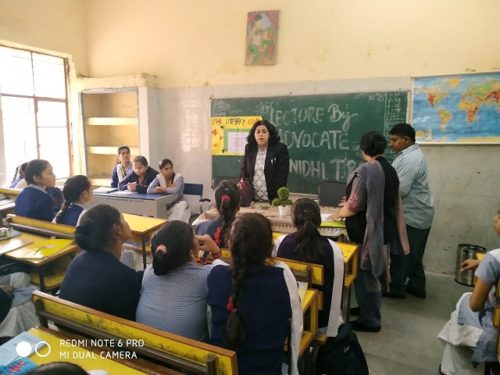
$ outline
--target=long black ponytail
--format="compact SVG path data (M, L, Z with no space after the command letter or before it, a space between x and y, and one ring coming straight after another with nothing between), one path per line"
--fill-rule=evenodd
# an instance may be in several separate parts
M295 239L296 245L293 251L294 253L294 258L301 261L313 263L323 263L324 255L321 248L320 235L318 229L321 223L320 209L316 202L308 198L303 198L297 200L292 207L292 214L294 226L297 228Z

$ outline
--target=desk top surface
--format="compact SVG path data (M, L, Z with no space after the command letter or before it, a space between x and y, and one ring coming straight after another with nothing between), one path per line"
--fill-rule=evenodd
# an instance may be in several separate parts
M28 264L36 266L40 266L66 255L76 251L79 247L75 244L71 244L53 254L40 258L29 258L29 254L31 254L42 246L50 238L27 233L22 233L21 235L7 240L0 241L0 251L5 248L14 246L13 250L3 254L6 257Z
M108 193L102 192L93 192L94 196L103 197L121 198L126 199L154 200L165 200L169 202L177 199L177 194L143 194L127 191L117 191Z
M106 358L106 354L102 354L100 348L92 348L95 350L88 350L79 346L73 345L66 345L62 346L62 343L66 343L71 338L56 332L38 328L32 328L27 332L47 342L50 347L50 352L47 346L39 350L40 355L33 354L28 358L39 365L56 361L64 361L76 364L87 371L94 370L104 370L110 375L116 374L125 375L145 374L143 371L139 371L114 360ZM90 342L90 338L85 340Z
M123 213L124 219L129 225L131 229L132 233L144 235L158 228L162 225L168 221L165 219L148 217L137 215Z

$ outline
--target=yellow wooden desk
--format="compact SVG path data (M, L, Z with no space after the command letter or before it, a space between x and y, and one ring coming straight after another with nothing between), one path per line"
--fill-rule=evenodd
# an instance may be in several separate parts
M20 236L7 240L0 241L0 250L7 248L20 241L32 241L2 255L12 260L32 266L36 271L31 280L35 284L39 285L42 291L57 289L61 283L64 276L65 267L58 267L50 273L52 267L59 263L59 260L67 266L67 262L61 258L77 253L79 249L76 244L71 244L60 251L49 256L41 258L27 258L26 256L33 253L34 250L39 248L49 238L33 234L23 233Z
M2 194L6 196L8 198L13 199L15 200L22 190L23 189L5 188L0 188L0 194Z
M107 371L109 375L131 375L149 373L157 373L152 371L147 371L147 369L140 365L145 361L135 361L135 363L130 360L115 360L106 358L106 352L97 348L85 348L71 344L62 346L62 344L71 343L70 339L75 339L74 336L65 334L61 332L57 332L43 328L34 328L27 331L31 334L47 342L49 346L40 349L39 354L34 353L28 358L35 363L40 365L57 361L61 361L73 363L78 365L87 371L94 370L103 370ZM90 342L90 339L82 338L82 342Z
M123 213L125 221L129 224L133 236L133 240L141 243L141 247L143 258L143 263L145 269L146 267L146 254L147 250L146 247L153 233L168 221L165 219L155 218Z
M318 329L318 321L319 299L319 291L312 289L307 289L301 303L304 318L303 333L301 340L300 346L300 350L299 355L302 356L306 350L310 345L316 334Z
M75 234L76 227L62 224L56 224L51 222L15 215L8 215L8 221L10 225L15 229L24 232L29 232L39 234L46 236L58 238L66 238L70 239L74 238Z

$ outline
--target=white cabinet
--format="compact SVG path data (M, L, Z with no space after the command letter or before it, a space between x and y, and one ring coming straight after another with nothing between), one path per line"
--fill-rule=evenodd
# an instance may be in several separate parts
M83 79L84 88L80 95L81 104L85 154L85 167L87 175L95 186L109 186L111 179L111 172L117 160L117 147L125 145L130 146L132 159L138 155L144 155L153 167L157 164L159 157L159 140L154 138L158 134L159 122L159 117L157 105L157 88L146 86L151 84L151 77L146 75L96 79Z

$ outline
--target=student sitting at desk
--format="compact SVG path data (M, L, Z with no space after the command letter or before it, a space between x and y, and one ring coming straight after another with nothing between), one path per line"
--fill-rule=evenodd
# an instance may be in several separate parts
M118 188L120 182L127 176L133 172L133 166L130 160L130 148L127 146L119 146L118 149L118 158L117 163L113 169L112 174L112 178L111 187Z
M12 188L18 188L17 186L24 178L26 167L28 163L26 162L18 166L16 169L14 177L9 187Z
M451 318L442 329L438 336L444 346L444 350L439 372L446 375L459 374L482 374L480 367L474 367L472 363L497 362L497 329L493 325L493 315L496 302L496 295L495 290L500 278L500 248L488 252L482 261L472 260L466 260L462 265L462 271L477 268L475 272L477 280L472 293L468 292L462 295L456 305L456 310L451 314ZM494 219L494 230L500 237L500 209Z
M239 208L240 196L237 186L232 182L222 180L215 191L215 195L216 207L219 214L218 218L200 223L195 230L196 234L200 235L207 234L212 238L219 247L228 247L228 242L227 242L231 226L235 219Z
M148 187L153 180L154 180L158 173L157 171L150 167L149 167L147 159L143 156L136 156L133 161L133 172L125 177L118 185L120 190L127 190L143 194L147 192Z
M207 278L212 266L202 266L193 261L193 255L198 253L198 240L194 239L193 231L189 224L179 221L169 221L152 238L153 264L145 270L142 282L142 289L136 315L137 322L143 323L172 333L197 340L208 341L207 315ZM211 256L216 257L222 254L216 248Z
M16 272L0 276L0 338L7 337L13 337L39 324L39 320L36 314L35 308L31 300L31 293L36 288L30 285L30 278L28 274L24 272Z
M336 337L339 326L343 323L341 312L341 305L340 300L343 286L344 268L344 262L341 250L336 243L320 235L319 230L321 223L320 207L312 200L305 197L296 201L292 208L292 219L297 231L279 238L276 242L277 256L300 261L319 264L324 266L324 283L322 288L324 305L318 316L318 326L322 332L330 337ZM338 293L333 293L334 287Z
M211 332L210 343L237 351L238 370L240 374L281 374L283 350L289 327L289 319L292 318L291 331L291 359L292 374L298 374L297 362L302 331L302 311L295 278L287 265L279 262L273 265L268 264L266 260L270 257L273 246L271 224L269 220L260 214L244 214L234 222L230 235L232 267L223 264L214 266L208 277L208 304L211 310ZM207 236L200 248L211 248L217 245Z
M65 200L63 208L58 213L53 221L54 223L75 226L78 224L85 211L85 207L83 205L92 199L92 193L90 180L85 175L77 175L67 179L64 185L63 192Z
M173 169L173 162L169 159L163 159L159 164L160 173L158 173L147 189L147 194L176 194L178 198L167 206L168 216L168 220L177 220L189 223L190 213L189 207L187 203L183 198L184 184L183 176L179 173L175 173Z
M26 168L25 179L29 185L19 194L16 200L15 211L16 215L47 221L52 221L55 215L54 202L52 198L47 191L47 187L54 187L55 183L55 176L52 167L47 160L36 159L29 162Z
M82 250L71 262L66 272L60 291L60 297L73 302L130 320L135 320L135 314L140 294L142 272L136 272L119 261L124 242L131 238L130 227L117 209L107 205L97 205L88 210L84 215L79 226L76 227L75 238L76 242Z

